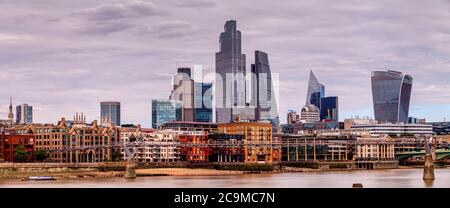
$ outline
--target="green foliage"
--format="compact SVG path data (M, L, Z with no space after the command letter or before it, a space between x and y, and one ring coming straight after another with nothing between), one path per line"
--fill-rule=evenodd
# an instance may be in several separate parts
M26 151L25 147L22 145L15 147L14 158L14 162L28 162L28 158L29 154Z
M112 155L112 161L116 162L121 161L123 161L123 154L119 151L117 150L113 152Z
M49 157L49 154L47 153L48 152L42 149L38 149L35 154L36 160L41 162L45 160Z

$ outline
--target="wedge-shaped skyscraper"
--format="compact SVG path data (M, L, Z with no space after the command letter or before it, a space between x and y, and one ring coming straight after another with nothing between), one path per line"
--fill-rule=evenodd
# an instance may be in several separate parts
M325 86L320 83L319 82L316 77L312 71L310 71L310 75L309 79L307 95L306 101L306 105L310 104L314 105L319 108L321 107L320 104L320 99L324 97L325 97Z

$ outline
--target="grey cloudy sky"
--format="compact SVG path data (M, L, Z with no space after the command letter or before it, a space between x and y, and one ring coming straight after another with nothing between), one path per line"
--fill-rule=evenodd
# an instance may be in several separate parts
M372 1L358 0L340 1L254 0L250 1L174 0L20 0L0 0L0 117L7 117L8 97L12 94L15 104L26 102L34 106L35 122L55 122L62 117L71 118L75 112L84 112L90 121L99 118L99 101L104 100L117 100L122 102L122 123L139 123L150 127L152 98L168 98L171 86L171 77L179 66L186 64L201 64L210 71L214 68L214 53L219 49L218 38L226 20L235 19L243 35L243 51L247 56L247 70L253 61L254 50L268 51L272 72L280 74L280 114L283 122L288 109L299 110L305 102L309 70L313 70L318 78L327 88L327 95L338 95L340 100L341 119L354 115L373 116L370 83L370 70L392 69L411 74L414 78L410 115L436 121L450 118L450 0L425 1L413 0L398 1L388 0Z

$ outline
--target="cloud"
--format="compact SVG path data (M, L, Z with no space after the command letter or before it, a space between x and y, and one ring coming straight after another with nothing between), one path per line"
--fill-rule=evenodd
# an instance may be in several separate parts
M152 28L150 28L150 32L157 34L158 37L169 38L174 38L186 36L193 35L194 31L193 31L195 26L194 25L190 23L185 21L176 20L174 21L164 21L160 23L156 26Z
M81 32L85 34L100 34L104 35L106 34L118 32L130 29L136 27L136 25L129 23L118 21L107 21L109 22L104 22L100 24L88 24L83 27L82 26Z
M216 3L213 2L208 0L182 0L178 2L177 1L177 5L182 7L197 8L209 8L216 7Z
M95 21L107 21L116 19L135 18L141 18L151 16L163 15L167 13L150 2L137 0L132 0L134 1L129 1L125 3L117 4L108 4L97 6L92 8L84 9L75 13L75 16L83 17Z

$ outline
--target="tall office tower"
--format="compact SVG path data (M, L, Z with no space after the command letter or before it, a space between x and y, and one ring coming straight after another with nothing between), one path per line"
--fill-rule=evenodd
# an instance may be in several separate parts
M101 114L100 116L102 125L109 124L115 125L116 126L120 126L121 124L121 107L120 102L112 101L105 101L100 103L100 108Z
M308 89L306 101L306 104L311 104L316 106L316 107L320 108L320 98L326 97L325 96L325 86L320 83L319 82L316 77L312 71L310 71L310 75L309 80Z
M279 126L279 118L277 106L273 85L271 72L267 53L260 51L255 51L255 64L252 64L251 73L252 71L252 104L256 107L255 112L255 120L260 121L269 121L275 126Z
M246 112L246 85L245 76L246 72L245 68L246 64L246 55L241 53L241 32L236 29L236 20L230 20L225 23L224 30L221 34L219 39L220 51L216 53L215 59L216 61L216 81L215 85L216 91L216 117L217 123L228 123L241 116L241 113Z
M180 101L182 104L182 121L194 121L195 117L194 100L194 81L191 77L191 69L186 67L178 68L178 72L174 75L173 80L173 90L171 91L170 100Z
M29 104L21 104L23 105L16 106L16 123L19 124L29 124L33 123L33 107L28 105Z
M300 119L300 115L295 111L293 110L289 110L287 114L287 124L290 124L299 123Z
M329 96L331 97L325 97L320 99L320 108L321 114L320 112L321 118L321 120L327 120L336 122L340 121L339 120L338 114L339 115L338 97L334 96Z
M13 108L12 101L12 97L10 97L10 103L9 107L8 120L9 124L13 124L14 122L14 117Z
M395 123L400 122L407 123L409 110L410 98L412 88L413 78L411 75L404 74L400 72L391 70L385 71L373 71L371 75L373 101L375 120L384 123Z
M152 128L156 128L155 129L159 127L163 124L174 121L181 121L182 119L182 107L181 109L182 104L181 101L170 100L160 99L153 99L152 102Z
M196 82L195 85L195 91L194 89L195 97L194 105L195 107L195 119L193 119L197 122L213 122L212 117L213 119L212 112L212 104L213 100L212 93L212 83L202 83Z

